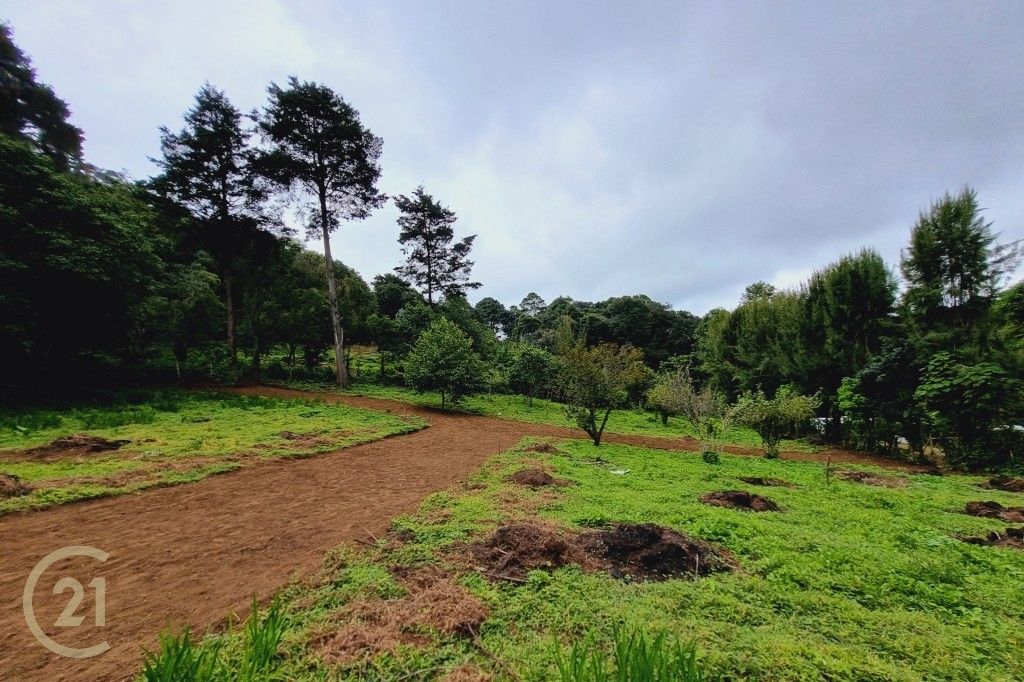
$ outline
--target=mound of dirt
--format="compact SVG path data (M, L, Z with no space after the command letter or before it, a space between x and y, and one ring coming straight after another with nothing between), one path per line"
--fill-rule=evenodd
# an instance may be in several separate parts
M554 485L560 485L562 483L547 473L539 469L523 469L512 475L508 480L519 485L535 488Z
M782 479L769 477L739 477L740 480L750 485L765 487L775 487L796 488L795 484L789 482Z
M700 497L700 501L710 505L758 512L779 511L779 506L769 499L746 491L732 490L710 492Z
M596 567L592 558L575 543L577 539L550 526L524 522L508 524L500 527L486 540L471 545L468 549L468 555L474 567L490 578L515 581L521 581L529 571L539 569L551 569L573 564L589 567Z
M905 479L881 475L868 472L841 470L835 472L835 476L841 479L853 482L881 487L898 488L905 487L907 483Z
M554 445L548 442L539 442L529 446L524 449L525 452L555 454L561 452Z
M0 473L0 499L25 495L32 491L32 487L21 482L19 477L12 474Z
M710 573L733 570L736 564L733 558L725 551L671 529L649 524L618 524L608 530L585 533L579 537L579 543L589 554L604 561L612 575L640 580L658 580L706 575Z
M1024 507L1005 507L999 503L994 501L973 501L967 503L965 507L965 514L986 518L993 518L1012 523L1024 523Z
M15 459L54 459L96 454L117 450L132 441L126 440L110 440L97 436L85 434L71 434L71 435L59 437L48 444L24 450L19 453L13 453Z
M427 646L430 642L430 633L438 632L444 635L472 636L490 613L486 605L438 569L430 567L395 573L400 583L407 591L406 595L397 599L361 599L350 604L339 614L348 622L337 631L320 638L318 642L322 657L333 662L350 662L365 656L372 656L385 652L392 652L400 644Z
M962 537L960 539L967 543L978 545L1007 547L1020 550L1024 550L1024 528L1018 528L1008 527L1004 533L990 532L984 536Z
M1007 476L999 475L990 479L987 484L989 488L1001 490L1009 492L1024 492L1024 478L1012 478Z

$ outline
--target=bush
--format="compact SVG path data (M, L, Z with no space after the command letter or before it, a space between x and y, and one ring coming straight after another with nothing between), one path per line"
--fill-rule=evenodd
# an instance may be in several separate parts
M815 396L808 397L798 394L790 386L782 386L770 400L763 391L746 392L741 396L734 409L734 415L737 421L755 430L761 436L765 457L777 459L782 438L794 432L797 427L806 422L813 416L821 401Z
M727 431L731 416L731 412L723 396L707 384L698 392L688 371L684 369L662 376L648 394L649 403L661 415L663 424L667 424L669 416L682 416L688 420L693 427L700 442L701 452L709 452L713 444Z
M613 408L628 400L628 388L646 369L642 362L642 352L632 347L603 344L589 348L579 341L564 349L561 355L561 390L565 399L567 416L590 436L595 445L600 445L601 438Z

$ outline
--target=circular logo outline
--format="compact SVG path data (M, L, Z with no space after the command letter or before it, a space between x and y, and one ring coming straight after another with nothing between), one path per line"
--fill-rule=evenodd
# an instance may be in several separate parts
M109 557L109 553L90 546L80 545L62 547L48 554L35 565L29 575L23 591L22 604L27 625L37 641L50 651L61 656L78 659L90 658L103 653L111 648L110 644L105 640L93 646L83 649L62 645L48 636L39 625L34 612L33 597L38 581L50 566L60 560L78 556L86 556L104 563Z

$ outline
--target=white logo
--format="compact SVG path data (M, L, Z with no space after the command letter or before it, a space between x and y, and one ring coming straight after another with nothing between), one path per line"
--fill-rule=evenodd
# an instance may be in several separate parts
M50 638L41 628L36 618L33 605L33 596L39 579L52 564L71 557L82 556L90 557L104 563L109 555L104 551L88 546L69 546L53 551L37 563L30 573L23 592L23 609L28 627L36 639L45 647L58 655L79 659L89 658L105 652L110 649L109 643L105 640L93 646L82 649L63 645ZM85 588L76 578L64 576L57 581L52 590L53 594L59 594L69 590L73 593L65 608L53 624L58 627L78 627L84 620L84 616L75 614L85 597ZM105 597L106 583L104 577L95 577L87 585L94 591L95 601L95 615L94 622L97 627L105 627Z

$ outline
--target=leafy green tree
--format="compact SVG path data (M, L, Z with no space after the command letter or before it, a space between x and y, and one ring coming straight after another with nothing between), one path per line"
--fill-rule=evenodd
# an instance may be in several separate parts
M49 85L38 82L30 60L13 41L12 31L10 25L0 23L0 133L28 140L36 149L52 159L56 170L63 171L75 168L81 163L83 132L69 122L70 110L66 102L58 97Z
M398 222L400 229L399 240L406 260L404 264L396 268L396 273L422 290L431 306L437 305L439 295L446 297L464 296L468 290L479 288L481 283L470 281L470 274L473 264L468 258L476 235L471 235L453 243L454 237L453 226L457 219L455 213L438 202L420 186L416 188L411 196L397 196L394 201L401 213Z
M486 360L490 360L498 344L495 334L480 318L474 309L463 296L454 295L446 297L444 301L436 307L436 312L454 323L473 340L475 350Z
M869 360L862 369L853 376L844 378L838 391L838 405L846 419L845 428L846 441L853 447L888 456L898 456L900 436L906 439L911 453L922 457L926 436L926 416L915 398L915 391L920 381L921 367L919 350L907 341L897 341L889 344Z
M771 298L778 292L775 286L764 281L758 281L747 286L744 291L741 301L743 303L760 300L766 300Z
M1004 467L1011 463L1014 451L1019 453L1023 441L1012 427L1021 416L1024 394L1019 377L1013 377L997 364L991 362L963 363L952 353L940 352L933 355L925 367L921 383L914 396L928 412L947 461L954 466L977 470L986 467Z
M642 360L642 352L638 349L605 344L588 347L580 340L563 350L560 358L561 366L560 390L566 405L567 414L599 446L612 410L628 400L628 388L645 369Z
M362 125L357 111L329 87L312 82L301 82L292 76L286 89L272 83L268 89L270 101L260 117L259 129L271 149L260 160L261 172L279 185L293 190L302 202L308 216L307 230L310 235L320 235L323 243L329 305L334 343L337 383L343 387L349 386L349 376L344 354L345 336L339 305L339 295L329 234L338 228L343 220L365 219L387 199L377 187L381 172L379 161L383 141Z
M395 318L400 310L407 304L423 300L420 294L413 289L395 274L385 273L376 276L371 283L380 313L391 318Z
M526 396L528 405L532 406L534 397L546 388L554 376L556 365L554 358L550 353L538 347L527 345L521 349L516 357L511 369L510 384L517 390Z
M779 454L779 444L784 437L791 434L813 416L819 404L818 398L801 395L788 386L782 386L776 392L774 397L768 398L762 390L748 391L741 395L734 409L734 417L740 423L754 429L761 438L766 458L775 459Z
M866 248L858 254L847 256L815 273L802 290L802 303L800 353L794 373L788 378L808 392L820 391L828 418L826 436L837 442L841 435L836 394L843 379L855 375L872 355L880 351L883 340L893 329L893 317L896 294L896 282L881 256Z
M206 82L195 97L195 104L184 116L185 126L179 133L173 133L166 127L160 128L162 159L154 159L163 173L152 181L153 188L184 205L203 226L202 243L215 257L223 286L226 317L226 343L232 359L236 353L235 329L236 323L235 302L238 296L234 286L238 270L254 266L240 262L241 252L258 250L256 230L266 221L261 206L265 197L253 168L254 153L249 143L252 132L244 126L241 112L231 104L225 93Z
M483 297L474 307L478 315L491 329L495 334L502 333L508 336L511 332L511 326L512 318L508 311L502 303L491 297Z
M482 389L485 382L485 365L473 348L473 340L452 322L442 317L435 321L420 337L405 360L405 377L409 384L418 391L437 391L441 398L441 407L458 404L463 398Z
M948 193L920 216L911 233L910 244L902 259L901 269L907 285L903 298L904 314L914 330L932 348L960 348L985 342L978 334L986 329L983 322L990 304L1006 274L1013 271L1021 258L1016 244L1000 245L990 223L984 219L974 190L967 188L955 196Z

